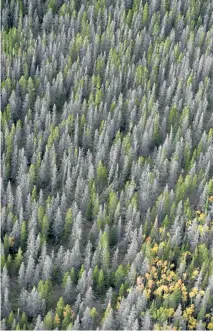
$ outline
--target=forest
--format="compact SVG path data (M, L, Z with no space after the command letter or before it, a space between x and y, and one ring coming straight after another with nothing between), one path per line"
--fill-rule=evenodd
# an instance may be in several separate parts
M2 0L1 65L1 330L213 330L213 2L209 0Z

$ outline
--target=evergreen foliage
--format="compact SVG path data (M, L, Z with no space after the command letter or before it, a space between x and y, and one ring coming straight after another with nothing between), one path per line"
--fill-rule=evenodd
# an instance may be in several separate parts
M116 329L145 330L213 329L213 154L213 3L209 0L159 0L100 0L84 1L74 0L14 1L2 0L1 108L1 158L2 170L1 193L1 328L7 330L85 330L89 329L110 330Z

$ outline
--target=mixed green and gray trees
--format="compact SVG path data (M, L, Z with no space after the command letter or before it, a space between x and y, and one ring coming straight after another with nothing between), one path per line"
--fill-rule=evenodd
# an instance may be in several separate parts
M2 178L1 187L1 225L2 329L26 330L143 329L213 329L213 244L213 107L213 5L211 1L143 0L104 0L80 1L75 0L17 1L2 0L1 141Z

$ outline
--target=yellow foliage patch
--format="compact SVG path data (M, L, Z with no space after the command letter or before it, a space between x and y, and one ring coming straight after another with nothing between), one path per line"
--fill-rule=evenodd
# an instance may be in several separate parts
M189 316L193 314L194 310L194 304L191 305L185 309L184 313L183 314L184 317L188 319Z
M198 269L195 269L192 274L192 278L195 278L199 273Z
M189 292L189 296L192 298L195 297L198 292L198 288L196 287L194 287L190 293Z
M213 202L213 196L210 196L209 199L210 202Z
M197 323L196 319L192 316L190 316L189 319L189 324L188 325L189 329L196 329Z
M202 212L198 218L199 221L201 221L205 220L206 215L203 213Z
M55 324L60 324L60 319L57 313L56 313L54 321L55 321Z
M153 248L151 250L152 252L157 253L158 251L158 244L155 244Z

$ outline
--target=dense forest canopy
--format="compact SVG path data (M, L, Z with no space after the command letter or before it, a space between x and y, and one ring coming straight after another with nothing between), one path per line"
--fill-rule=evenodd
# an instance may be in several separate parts
M209 0L53 0L2 0L1 109L1 159L2 163L1 204L1 279L2 285L1 330L148 330L185 329L196 330L213 329L213 2Z

